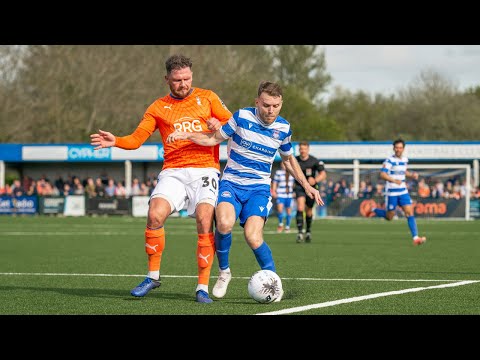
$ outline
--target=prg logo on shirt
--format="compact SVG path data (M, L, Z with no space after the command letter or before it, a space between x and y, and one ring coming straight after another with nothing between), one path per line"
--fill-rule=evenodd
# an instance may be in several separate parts
M252 142L248 141L244 139L242 139L240 143L241 146L248 149L252 146Z
M185 117L178 119L173 125L176 131L193 132L202 132L203 130L202 131L201 121L198 119L196 119L188 117Z

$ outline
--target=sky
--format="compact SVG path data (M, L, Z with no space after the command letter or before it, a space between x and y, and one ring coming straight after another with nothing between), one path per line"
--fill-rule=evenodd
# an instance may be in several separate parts
M333 78L330 89L338 85L353 92L361 90L371 94L380 93L387 95L396 93L400 89L405 89L425 70L434 70L450 81L461 91L474 86L480 86L480 45L321 45L325 50L327 71Z

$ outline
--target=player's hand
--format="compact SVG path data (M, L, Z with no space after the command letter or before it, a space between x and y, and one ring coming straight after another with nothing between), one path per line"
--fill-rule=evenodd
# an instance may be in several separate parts
M95 146L94 150L99 150L99 149L111 147L115 145L115 137L112 133L101 130L99 130L99 132L95 134L91 134L90 137L90 145Z
M219 120L215 118L211 118L206 121L208 129L211 130L215 131L221 128L222 125L221 124Z
M315 186L316 184L315 178L311 177L307 177L309 178L307 179L309 183L311 186Z
M167 143L172 143L176 141L177 140L184 140L188 138L188 133L186 132L178 131L178 130L169 134L166 139Z
M324 204L324 202L318 190L310 186L311 187L305 188L306 195L307 194L311 199L315 199L316 202L318 206L323 206Z

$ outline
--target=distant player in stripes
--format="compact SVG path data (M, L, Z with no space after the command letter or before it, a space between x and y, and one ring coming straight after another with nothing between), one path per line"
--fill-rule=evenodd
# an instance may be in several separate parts
M240 218L240 226L243 227L245 240L250 247L261 269L266 269L277 272L270 248L263 238L263 229L272 207L270 187L272 164L278 150L287 171L305 187L306 194L320 205L324 204L319 192L308 183L293 153L290 124L279 115L283 100L282 89L277 83L262 81L259 86L255 106L237 110L227 123L214 133L173 132L166 141L171 142L186 139L205 146L212 146L228 139L228 160L221 179L216 211L216 222L215 241L220 272L212 293L217 299L225 296L228 285L232 277L229 264L229 254L232 241L232 230L236 220ZM282 295L275 301L281 301Z
M115 146L126 150L138 149L158 128L164 145L164 161L162 170L158 177L158 182L151 194L145 236L145 250L148 256L148 272L146 278L130 292L134 297L143 297L151 290L160 286L160 265L166 241L164 225L169 215L184 208L187 203L187 215L195 217L198 235L197 244L198 284L196 288L196 301L202 303L212 303L208 289L211 268L215 254L213 227L214 211L218 193L218 183L220 174L219 157L219 145L214 144L208 147L201 146L189 141L181 141L170 143L166 141L168 135L175 130L194 132L212 132L219 129L232 115L214 91L192 87L192 61L183 55L172 55L166 61L166 82L170 89L170 94L156 100L146 109L143 118L134 132L129 136L117 137L108 132L100 130L98 134L91 134L91 145L95 146L95 150Z
M405 147L405 143L403 139L398 139L393 142L394 155L392 155L383 162L383 166L380 173L380 177L386 181L385 191L386 195L385 205L387 210L372 208L370 213L366 216L371 216L375 213L375 216L384 218L387 220L393 220L397 206L401 207L406 217L413 241L413 245L421 245L426 241L426 237L419 237L411 199L405 182L406 176L418 180L418 173L407 170L408 162L408 158L403 155Z
M293 187L295 180L286 170L283 162L281 162L281 168L275 171L272 183L272 196L276 201L276 210L278 222L277 232L281 233L282 232L289 233L290 229L292 208L293 191ZM285 226L283 222L284 212L285 214Z

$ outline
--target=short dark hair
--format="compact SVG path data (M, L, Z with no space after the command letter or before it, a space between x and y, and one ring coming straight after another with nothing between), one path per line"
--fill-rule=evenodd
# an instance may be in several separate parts
M165 64L167 75L171 73L173 70L177 70L189 67L191 69L193 65L191 59L183 55L177 54L175 54L171 56L166 60Z
M305 141L300 141L299 144L299 146L305 146L309 147L309 142Z
M403 146L404 148L405 146L405 141L403 139L399 138L399 139L394 140L393 145L394 146L397 144L401 143Z
M283 94L281 86L277 83L272 82L268 81L263 81L259 83L258 94L258 98L264 92L273 97L283 97Z

